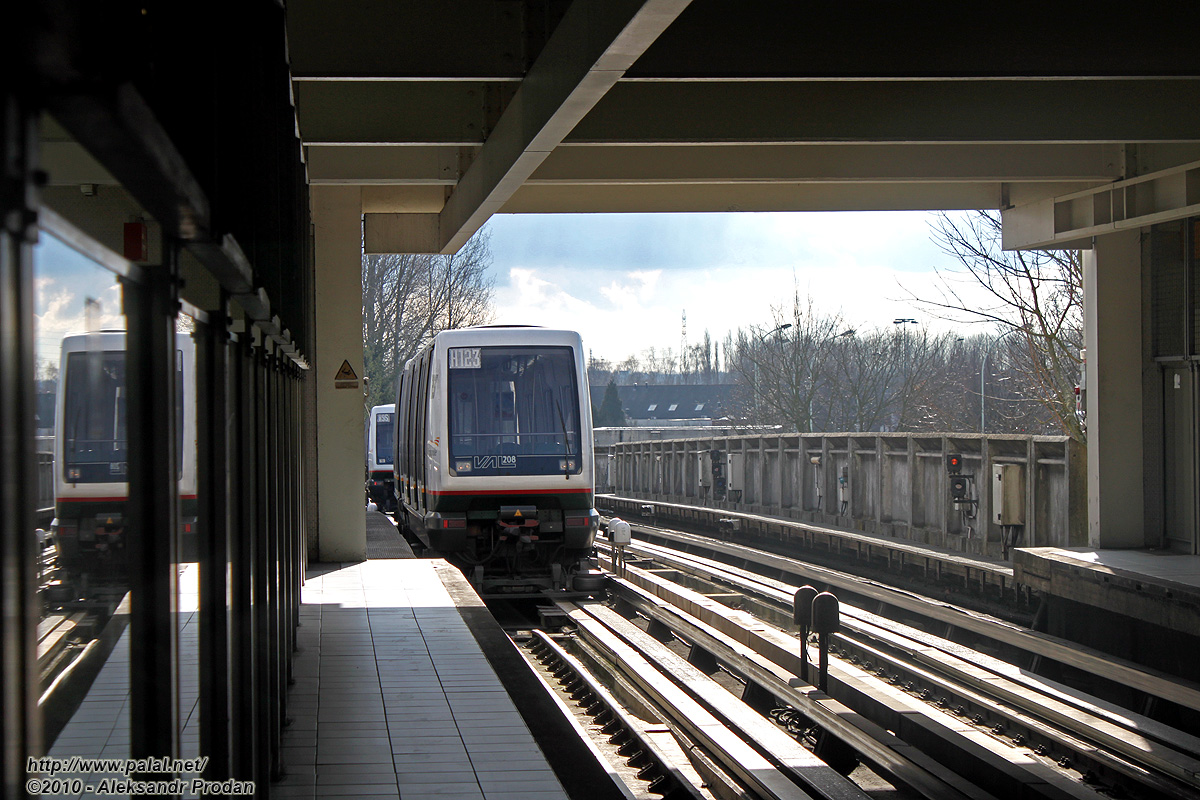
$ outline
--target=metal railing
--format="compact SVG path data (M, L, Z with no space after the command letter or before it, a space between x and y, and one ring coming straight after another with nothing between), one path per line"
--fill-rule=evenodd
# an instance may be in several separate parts
M1016 465L1020 468L1017 508L1005 510L1021 519L1020 525L1006 525L1010 533L1019 528L1019 546L1072 546L1086 544L1086 457L1084 447L1065 436L875 433L806 434L791 433L626 442L596 447L596 489L626 496L746 511L854 529L977 554L1001 556L1003 531L993 506L993 466ZM952 501L946 456L952 453L962 454L961 473L972 479L967 503ZM726 492L716 489L705 455L717 450L725 471Z

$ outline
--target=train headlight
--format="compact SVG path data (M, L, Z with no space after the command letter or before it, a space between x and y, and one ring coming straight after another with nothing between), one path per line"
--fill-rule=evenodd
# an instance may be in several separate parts
M468 473L471 471L472 465L470 461L457 461L455 464L455 468L458 473Z
M576 468L576 459L560 459L559 466L559 471L574 471Z
M68 468L67 473L68 480L76 481L80 478L81 472L79 468L76 468Z

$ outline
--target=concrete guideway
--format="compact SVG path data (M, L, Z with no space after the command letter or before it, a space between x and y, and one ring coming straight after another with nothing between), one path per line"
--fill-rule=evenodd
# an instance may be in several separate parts
M1134 688L1193 709L1200 708L1200 676L1193 661L1178 657L1200 633L1196 611L1200 604L1200 557L1163 551L1041 547L1015 548L1011 567L1007 562L888 537L767 515L602 494L598 502L628 518L640 517L643 507L653 508L653 519L682 526L698 525L707 530L720 529L722 519L738 520L739 536L754 535L756 546L786 544L817 556L836 555L869 568L886 564L887 573L918 575L932 587L949 578L960 581L963 592L977 585L980 595L994 596L1011 608L1014 600L1037 600L1045 616L1043 630L1112 662L1113 675ZM1063 651L1051 641L1030 642L1031 649L1046 648L1045 655L1090 671L1096 667L1073 646ZM732 540L725 545L715 541L712 547L738 551L728 524L720 538ZM1151 678L1131 673L1119 664L1135 664ZM758 552L754 557L766 561L780 557ZM1107 615L1093 615L1086 610L1102 609ZM1029 632L1034 639L1045 634Z
M991 616L952 605L941 599L927 598L849 574L729 543L707 540L687 534L666 534L659 532L657 536L680 543L691 549L709 550L718 556L760 566L771 572L794 575L799 580L827 586L834 591L860 596L881 607L893 606L905 613L933 621L951 631L957 628L984 641L991 640L1025 654L1035 662L1042 658L1053 660L1096 677L1179 706L1193 713L1200 713L1200 684L1054 636L1022 627ZM665 547L638 543L645 551L670 562L698 564L704 568L774 586L777 601L786 601L796 587L764 578L733 566L696 555L684 556Z
M1076 758L1097 764L1096 770L1116 770L1127 779L1171 796L1189 797L1200 777L1195 772L1197 745L1195 738L1111 707L1061 686L1031 683L1017 675L988 674L992 667L952 665L969 652L957 644L936 656L929 643L900 645L895 652L918 655L926 668L877 665L890 663L878 651L862 662L855 650L863 625L853 618L847 631L837 637L836 658L830 664L831 692L837 697L955 771L992 789L1007 786L1002 796L1010 796L1021 783L1036 794L1090 796L1093 790L1079 784L1084 767L1057 771L1043 754L1074 750ZM790 691L789 676L799 675L799 641L742 611L727 609L720 598L712 599L639 567L628 567L626 581L619 581L619 595L656 623L692 644L691 661L725 666L779 698L790 698L803 713L836 731L854 748L862 748L862 726L828 716L811 695L807 698ZM928 687L918 698L912 694L910 678L927 687L939 685L933 674L945 671L975 688L966 691L942 686L932 693L941 709L926 704L921 698L930 696ZM861 750L874 755L874 763L894 764L897 753L875 744ZM888 627L867 635L879 640L914 634L903 626L884 623ZM1038 718L1054 722L1019 721L1022 713L1002 710L1010 703L1021 705ZM973 712L955 704L965 702L968 708L983 711L973 726L958 719ZM897 775L912 780L912 766L905 766ZM982 696L1003 698L997 707ZM998 718L1006 720L987 734ZM1038 742L1054 742L1048 751Z
M793 543L806 549L816 549L857 560L884 562L889 570L904 573L906 569L917 570L936 583L946 579L959 579L963 590L970 591L977 586L981 593L991 591L1002 599L1015 588L1012 567L1000 560L907 541L903 539L865 533L855 530L813 524L786 518L722 509L603 495L597 501L628 518L641 517L645 507L652 508L652 520L724 531L721 537L730 539L745 534L780 543ZM736 528L722 520L736 520Z
M590 641L602 648L637 686L671 715L674 722L717 758L721 765L765 797L797 800L814 796L863 797L855 787L708 678L685 663L624 620L616 619L607 608L591 606L573 608L564 604L563 608ZM657 668L661 664L686 685L684 689L664 680ZM769 758L759 754L763 748L771 754Z

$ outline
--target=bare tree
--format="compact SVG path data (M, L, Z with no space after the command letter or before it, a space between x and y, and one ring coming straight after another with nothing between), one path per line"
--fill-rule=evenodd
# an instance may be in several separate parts
M368 405L394 402L397 377L405 362L437 333L443 330L487 323L494 316L491 307L493 280L487 273L492 260L488 233L484 231L475 236L454 255L394 254L364 256L362 269L363 323L365 372L371 378Z
M940 297L913 298L946 320L989 323L1003 332L1012 331L1000 356L1030 389L1024 400L1042 404L1062 432L1082 442L1085 434L1075 413L1074 386L1079 374L1079 350L1083 346L1082 265L1079 251L1003 251L1001 244L1001 218L996 212L972 212L962 215L939 214L932 227L934 240L961 265L961 269L940 272ZM978 289L983 289L987 302L977 302Z
M841 320L839 316L825 316L818 313L810 298L802 306L799 291L795 290L790 314L785 314L782 308L774 308L772 326L738 330L732 344L726 346L727 366L743 388L740 399L749 416L759 423L783 424L797 431L813 431L816 400L826 388L828 378L822 367L834 346Z
M837 314L822 313L810 300L803 304L797 292L789 322L776 310L771 324L739 330L733 341L731 367L739 386L743 415L759 423L778 424L797 431L941 431L970 429L974 403L963 401L968 374L976 374L986 340L978 337L972 349L964 345L965 339L953 333L934 334L928 328L903 325L863 331L851 327ZM1003 387L1004 399L996 401L998 427L1008 432L1036 429L1036 420L1029 419L1030 407L1015 383Z
M928 398L938 396L940 389L945 343L944 337L934 337L925 329L912 331L903 327L890 330L875 330L862 333L848 330L839 337L823 368L828 375L829 397L822 426L824 430L912 430L924 427L931 421Z

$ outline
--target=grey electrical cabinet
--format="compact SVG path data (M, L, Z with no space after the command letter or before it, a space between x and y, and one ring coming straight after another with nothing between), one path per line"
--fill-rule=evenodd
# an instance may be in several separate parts
M1025 485L1022 464L992 464L991 518L993 523L1004 526L1025 525Z
M744 487L744 476L742 466L743 462L741 453L731 453L728 454L727 463L728 467L727 476L727 489L732 492L740 492Z
M698 471L698 483L700 487L706 489L712 486L713 473L712 472L712 458L711 451L706 450L697 454L698 462L697 473Z

